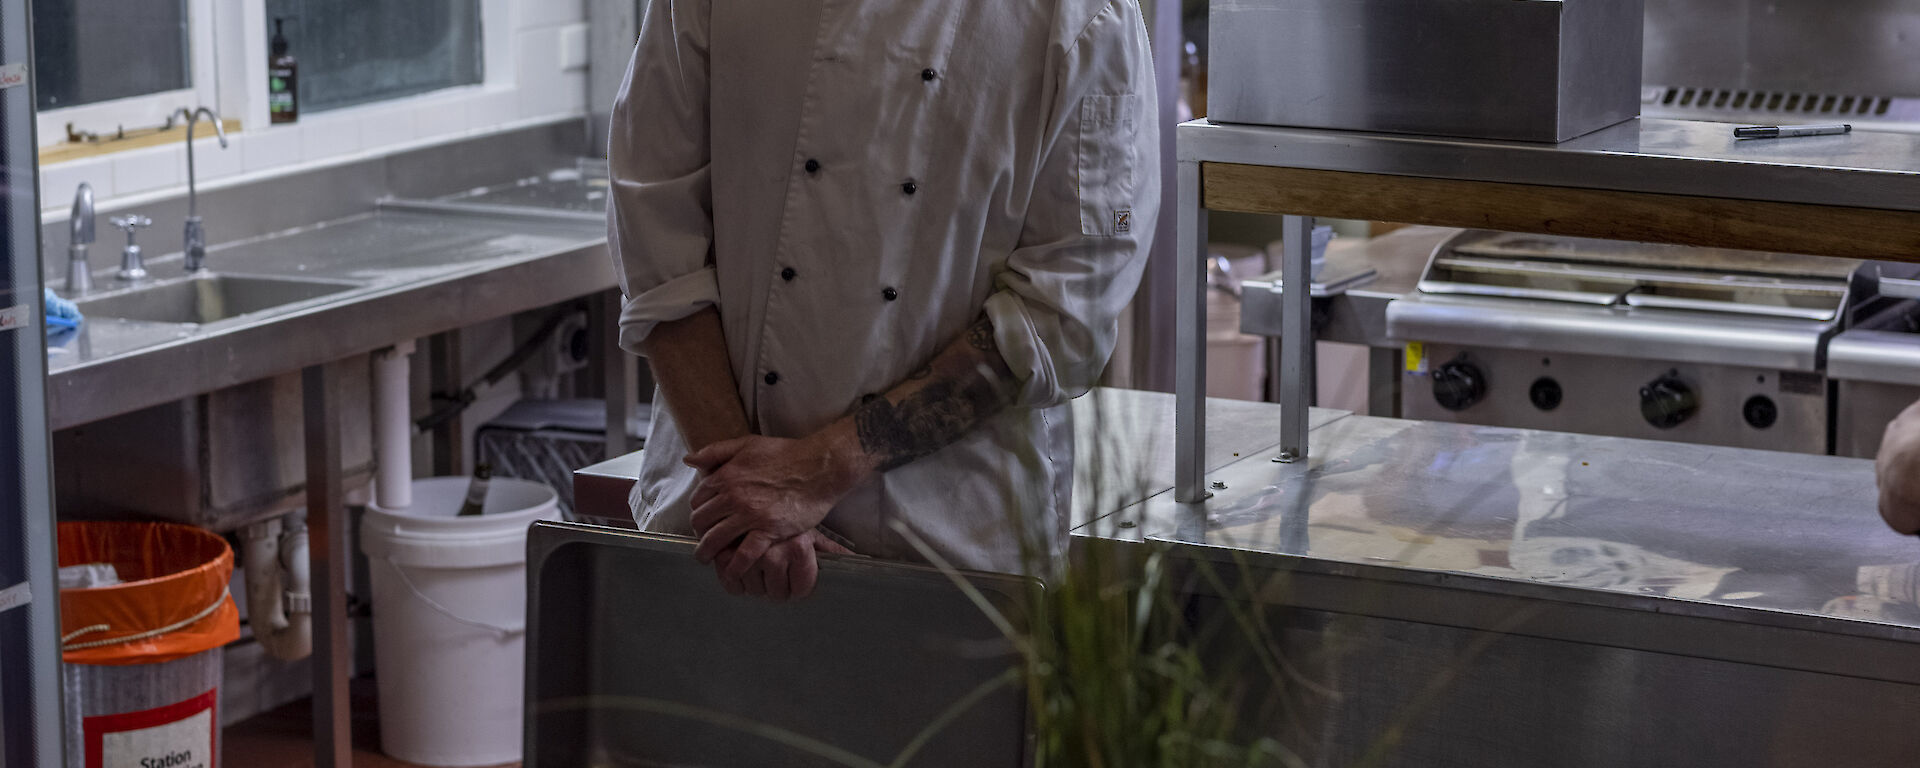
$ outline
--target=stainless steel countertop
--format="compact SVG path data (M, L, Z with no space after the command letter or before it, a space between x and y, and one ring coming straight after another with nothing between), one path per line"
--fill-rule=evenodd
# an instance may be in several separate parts
M1896 585L1920 578L1920 540L1888 531L1876 514L1876 486L1871 461L1602 437L1374 418L1327 410L1313 412L1310 462L1285 466L1270 459L1277 441L1279 405L1210 400L1221 426L1210 433L1209 478L1225 485L1201 506L1172 501L1172 395L1102 388L1076 402L1075 535L1117 541L1164 540L1269 569L1309 571L1520 598L1905 643L1920 643L1920 607ZM637 462L597 467L598 474L637 474ZM606 501L625 507L625 485Z
M362 215L220 246L209 251L208 265L220 275L306 278L351 282L355 287L341 293L205 325L166 324L91 318L75 337L50 353L49 406L52 427L61 429L202 393L365 353L408 340L610 289L616 282L606 251L605 226L539 216L507 217L449 211L431 214L379 210ZM179 254L149 261L149 269L162 281L180 278ZM111 277L98 284L111 290Z
M609 186L604 160L597 171L573 169L559 171L506 184L484 187L438 198L437 202L508 207L528 207L605 216Z
M1227 487L1200 506L1176 504L1170 491L1078 529L1078 534L1125 540L1152 538L1232 552L1292 568L1508 595L1920 643L1920 611L1909 594L1901 600L1873 595L1880 580L1912 580L1920 566L1920 541L1888 531L1877 516L1874 469L1870 461L1566 434L1350 416L1315 427L1310 436L1312 458L1305 465L1281 465L1253 456L1208 475Z
M1173 485L1173 404L1172 395L1121 389L1099 388L1072 403L1076 451L1072 523L1075 527L1135 504ZM1211 398L1210 412L1217 415L1220 439L1211 443L1208 468L1221 468L1250 456L1270 460L1279 441L1278 411L1268 404ZM642 451L575 471L575 515L584 520L623 520L630 516L629 495L640 474ZM1314 427L1348 416L1344 411L1314 409L1311 421Z
M1736 141L1728 124L1641 118L1559 144L1461 139L1372 133L1215 124L1202 120L1178 126L1179 158L1190 161L1243 163L1307 169L1810 204L1920 212L1920 135L1862 132L1841 136Z

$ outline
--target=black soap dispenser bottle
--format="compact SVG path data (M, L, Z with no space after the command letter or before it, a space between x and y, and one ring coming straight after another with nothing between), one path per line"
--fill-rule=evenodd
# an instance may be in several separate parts
M289 124L297 121L299 114L297 81L298 77L298 61L290 51L290 44L284 33L284 18L275 18L275 34L271 41L271 55L269 65L269 85L268 104L272 124Z

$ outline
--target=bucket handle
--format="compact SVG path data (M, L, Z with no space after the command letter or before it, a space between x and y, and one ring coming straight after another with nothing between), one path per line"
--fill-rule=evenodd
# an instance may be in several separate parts
M417 587L406 573L405 569L388 557L381 557L381 561L388 565L399 578L402 584L417 598L438 613L451 620L463 625L496 633L504 638L508 638L525 633L525 625L505 627L485 622L469 619L461 616L429 597Z
M190 617L166 626L131 635L104 640L81 643L74 642L77 638L96 633L111 631L113 626L104 623L89 626L67 634L62 637L62 652L73 652L144 640L186 628L207 618L224 605L230 596L230 588L225 590L212 604Z

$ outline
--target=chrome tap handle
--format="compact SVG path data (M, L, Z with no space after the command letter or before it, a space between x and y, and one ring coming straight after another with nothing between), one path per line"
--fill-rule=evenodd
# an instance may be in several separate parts
M110 222L124 231L127 237L127 243L122 254L122 265L117 276L121 281L134 281L146 279L148 275L143 263L143 251L136 241L138 230L152 226L152 219L135 213L113 217Z
M109 222L127 234L130 244L134 243L134 238L138 229L150 227L153 223L150 218L139 214L128 214L112 217Z

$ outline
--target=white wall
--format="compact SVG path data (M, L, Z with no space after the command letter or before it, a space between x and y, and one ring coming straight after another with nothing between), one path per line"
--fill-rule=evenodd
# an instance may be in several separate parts
M212 138L196 142L197 177L203 189L392 153L421 146L557 120L584 117L587 104L587 28L584 0L484 0L485 83L302 117L296 125L270 126L265 106L267 39L263 0L213 0L212 18L194 21L246 33L219 34L227 43L220 56L220 111L244 124L224 152ZM178 196L186 187L186 155L183 143L52 164L41 167L41 204L48 220L64 219L78 183L91 182L100 206ZM49 131L42 119L43 142Z

